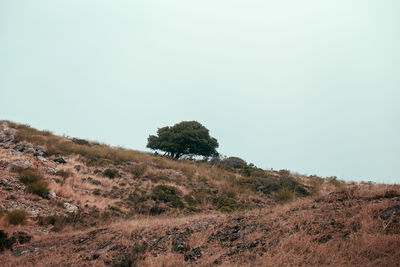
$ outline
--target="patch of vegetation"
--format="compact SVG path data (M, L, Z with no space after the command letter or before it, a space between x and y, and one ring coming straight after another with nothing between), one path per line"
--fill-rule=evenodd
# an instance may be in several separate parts
M282 204L293 201L295 197L295 193L294 192L287 189L288 188L283 188L276 192L275 191L274 197L277 202Z
M43 175L37 171L32 169L24 169L19 172L20 173L19 178L21 182L25 184L28 192L31 193L38 195L44 198L47 198L49 193L48 184L44 179Z
M66 179L72 176L74 174L69 170L59 170L54 174L61 177L65 179Z
M155 183L162 181L167 181L167 182L171 181L170 177L167 175L161 172L148 172L145 177L151 181Z
M117 169L107 168L109 169L104 170L103 175L111 179L112 179L119 176L119 173Z
M165 212L167 210L163 207L158 206L155 206L151 207L149 211L150 215L156 216L154 215L159 215Z
M132 166L129 167L128 170L133 176L137 178L142 177L145 173L147 171L148 167L145 163L139 163L141 164L136 164Z
M110 206L109 209L113 211L120 212L122 211L117 207L113 206Z
M8 223L15 225L24 224L26 223L28 217L26 212L22 210L12 210L14 211L7 212L7 219Z
M198 208L191 206L189 206L185 209L190 213L197 213L203 211L199 208Z
M158 185L153 189L152 196L151 196L153 200L160 201L167 203L171 206L175 208L179 208L181 209L185 207L185 206L180 197L181 193L178 189L172 186L164 185Z
M270 194L275 193L283 189L285 189L295 193L296 195L301 196L309 196L310 194L304 185L303 185L297 181L293 178L289 177L284 177L266 176L268 177L264 177L258 178L258 182L257 189L265 194Z
M197 200L192 197L192 196L188 194L184 196L184 198L185 202L191 206L195 206L199 204Z
M90 146L90 142L86 140L77 138L72 138L71 141L76 144L81 145L83 145Z
M77 142L53 135L50 131L39 131L27 125L16 124L9 122L10 126L16 128L17 132L15 136L17 140L30 142L36 145L46 146L46 153L48 156L55 155L67 155L76 154L84 157L89 165L96 166L104 166L112 163L118 165L130 161L138 162L151 161L151 156L137 151L111 147L104 144L94 143L90 143L90 145L86 145L87 140L81 141L74 140Z
M97 188L98 189L94 189L92 193L94 194L92 195L99 196L101 195L101 190Z
M226 194L220 194L222 195L215 196L212 200L213 205L215 206L217 210L224 212L231 212L240 208L242 208L241 207L240 203L237 202L235 198Z

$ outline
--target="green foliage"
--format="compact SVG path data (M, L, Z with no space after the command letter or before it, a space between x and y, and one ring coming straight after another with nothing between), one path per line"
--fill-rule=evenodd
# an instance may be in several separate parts
M104 170L103 175L111 179L115 178L115 177L119 176L119 173L117 169L107 168L109 169Z
M25 224L27 220L27 214L25 211L21 210L14 210L7 213L7 219L8 223L15 225L21 224Z
M156 150L160 150L165 152L170 157L178 159L184 155L198 155L208 157L217 154L216 148L219 146L217 140L209 135L209 130L198 122L194 121L183 121L171 127L168 126L158 129L157 136L151 135L148 138L148 142L147 147Z
M44 176L43 178L42 174L35 170L29 169L25 169L20 171L20 175L19 178L21 182L25 184L28 192L31 193L38 195L44 198L47 198L48 196L49 191L48 187L48 183L44 181Z
M180 198L181 192L176 188L172 186L164 185L158 185L153 189L152 198L153 200L160 201L167 203L173 207L182 209L185 205L184 204Z
M185 202L191 206L195 206L199 204L197 200L192 197L192 196L188 194L184 196L184 198Z

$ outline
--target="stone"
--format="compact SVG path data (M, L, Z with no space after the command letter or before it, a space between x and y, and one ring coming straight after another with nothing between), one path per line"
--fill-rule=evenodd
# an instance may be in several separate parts
M66 164L67 162L67 158L63 157L61 157L53 159L54 162L61 164Z
M78 207L67 202L65 202L64 205L65 209L66 207L67 212L72 213L74 213L78 211Z
M42 162L48 162L48 160L42 156L37 156L37 159Z
M31 165L31 164L30 160L17 160L13 162L9 165L9 166L7 170L11 172L16 172L19 168L23 168L25 169L30 167Z
M55 175L59 170L58 168L48 167L44 167L43 169L45 173L52 175Z
M51 199L55 199L57 196L55 192L50 190L48 194L48 197Z

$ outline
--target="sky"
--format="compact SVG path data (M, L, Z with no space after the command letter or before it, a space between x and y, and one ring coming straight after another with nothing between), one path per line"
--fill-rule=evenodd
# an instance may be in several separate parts
M187 120L195 120L207 127L220 144L218 151L226 156L237 156L266 169L286 169L306 175L334 176L349 181L373 181L379 183L400 183L400 1L396 0L300 0L204 0L200 1L188 0L0 0L0 118L27 124L39 129L48 129L57 134L100 141L111 145L146 151L147 137L161 127Z

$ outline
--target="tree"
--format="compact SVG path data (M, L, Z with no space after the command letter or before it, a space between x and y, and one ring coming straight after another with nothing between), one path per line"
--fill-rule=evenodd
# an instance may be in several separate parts
M168 126L158 129L157 135L149 135L148 140L147 147L154 150L160 150L165 152L165 155L173 158L178 159L184 155L196 155L208 157L219 153L215 149L219 146L217 140L209 135L209 130L197 121L183 121L172 126Z

